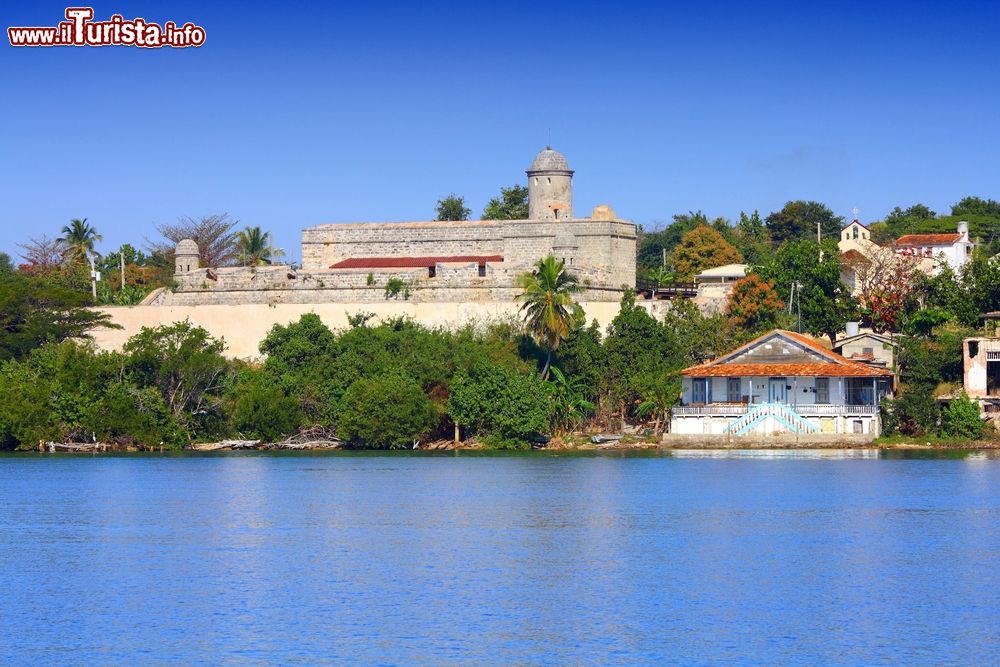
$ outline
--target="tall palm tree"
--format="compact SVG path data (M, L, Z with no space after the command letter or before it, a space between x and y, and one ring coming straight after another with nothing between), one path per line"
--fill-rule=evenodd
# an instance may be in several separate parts
M63 260L70 263L75 263L82 260L86 260L89 254L94 252L94 245L103 238L92 225L88 224L87 219L72 219L69 224L64 226L61 231L62 235L57 241L63 246Z
M272 259L271 236L269 232L263 232L259 226L253 226L237 233L237 244L239 248L239 253L245 264L253 266L271 263Z
M527 327L534 337L548 349L542 379L547 379L553 354L561 342L567 338L575 326L582 323L584 316L582 308L573 300L573 296L583 291L576 276L565 270L565 263L550 256L538 261L533 271L519 275L515 283L524 291L515 298L523 302L521 308Z

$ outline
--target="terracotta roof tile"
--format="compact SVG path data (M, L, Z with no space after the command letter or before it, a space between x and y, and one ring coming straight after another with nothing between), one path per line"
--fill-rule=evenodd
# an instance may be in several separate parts
M957 233L937 233L933 234L910 234L902 236L896 240L896 244L900 246L917 246L940 245L951 245L957 241L961 235Z
M401 257L371 257L349 258L336 263L330 266L331 269L359 269L382 268L421 268L432 267L439 263L472 263L503 262L503 257L499 255L466 256L457 256Z
M783 364L735 364L725 363L713 365L709 364L689 368L682 371L683 375L693 377L726 377L773 376L793 377L797 376L866 377L890 377L893 373L886 369L875 368L862 363L846 360L844 364L832 363Z
M723 358L750 347L776 334L781 335L817 352L829 360L828 362L804 363L785 363L757 364L713 362L684 369L681 373L686 376L701 377L791 376L875 377L892 377L891 370L875 368L862 363L850 360L834 352L808 336L785 330L775 329L740 347L727 354Z

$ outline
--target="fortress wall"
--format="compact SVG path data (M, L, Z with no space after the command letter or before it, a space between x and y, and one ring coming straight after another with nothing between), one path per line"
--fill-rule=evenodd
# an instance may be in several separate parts
M258 346L275 324L287 324L298 320L305 313L315 313L330 327L335 329L348 327L348 316L361 312L375 313L376 321L405 316L427 326L458 327L471 323L480 323L518 317L518 305L511 301L482 303L389 301L379 303L269 304L105 307L100 310L110 314L113 321L123 326L121 330L99 329L93 335L99 349L120 350L126 340L144 327L153 327L186 320L209 331L214 336L223 338L227 343L226 355L237 358L255 358L260 356ZM620 309L618 302L582 302L588 322L595 319L605 329ZM663 306L662 302L642 302L645 306L654 309L654 316Z
M439 222L340 224L309 228L302 232L303 269L325 269L336 262L352 257L387 257L502 254L501 230L507 222L497 221L443 221Z

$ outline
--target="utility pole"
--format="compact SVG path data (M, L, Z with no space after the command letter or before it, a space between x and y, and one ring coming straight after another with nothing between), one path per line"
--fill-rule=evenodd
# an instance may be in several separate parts
M121 289L124 290L125 288L125 271L124 254L120 248L119 254L120 256L121 284Z
M99 275L96 269L94 255L89 251L86 256L89 262L91 270L92 299L96 302L97 298L96 291L96 285Z

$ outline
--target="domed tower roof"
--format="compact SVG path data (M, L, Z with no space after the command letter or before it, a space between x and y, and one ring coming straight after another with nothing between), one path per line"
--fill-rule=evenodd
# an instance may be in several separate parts
M191 239L183 239L178 242L175 248L175 254L180 255L198 255L200 252L197 243Z
M562 154L552 149L551 146L546 146L546 148L537 154L527 172L529 174L540 172L565 172L571 174L573 173L568 164L566 157Z

